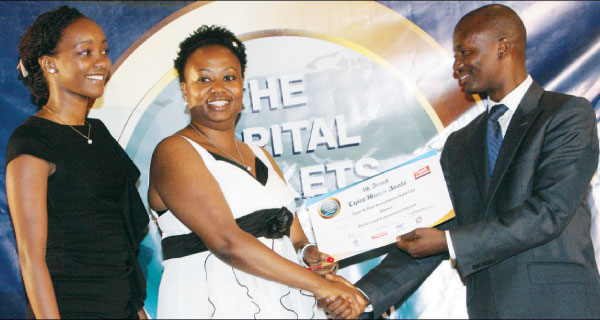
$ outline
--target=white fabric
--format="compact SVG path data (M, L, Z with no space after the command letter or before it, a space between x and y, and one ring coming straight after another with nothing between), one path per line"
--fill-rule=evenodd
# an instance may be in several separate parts
M508 94L499 102L496 102L488 98L486 101L487 107L488 112L495 105L500 104L504 104L508 109L498 120L502 130L502 137L504 138L511 120L518 106L533 82L533 80L530 75L527 75L526 79Z
M310 292L303 291L249 274L225 264L209 251L178 258L170 259L163 262L164 270L159 290L157 318L302 318L325 318L324 312L316 307L316 300ZM256 155L268 168L268 179L265 186L242 169L228 162L217 160L198 144L186 138L193 145L216 180L236 219L260 209L287 207L291 212L295 212L295 202L292 192L272 167L270 161L258 146L248 145ZM157 219L164 237L191 233L192 232L168 210ZM289 238L285 236L280 239L267 239L261 236L258 240L288 260L298 263L296 253Z
M453 246L450 236L450 234L448 230L445 230L445 233L447 244L449 255L452 260L456 260L456 255Z

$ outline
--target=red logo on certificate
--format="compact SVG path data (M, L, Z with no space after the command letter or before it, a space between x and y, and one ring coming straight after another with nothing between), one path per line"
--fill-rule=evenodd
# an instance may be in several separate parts
M418 170L414 172L414 174L415 180L428 174L431 173L430 167L429 166L425 166L425 167Z
M382 232L384 233L381 233L371 236L372 239L374 239L384 236L388 234L387 232Z

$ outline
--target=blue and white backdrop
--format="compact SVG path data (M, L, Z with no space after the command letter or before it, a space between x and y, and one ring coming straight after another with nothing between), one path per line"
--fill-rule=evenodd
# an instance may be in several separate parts
M0 318L24 317L26 302L5 190L5 148L12 131L38 109L30 103L28 90L17 79L18 39L38 15L65 3L79 10L103 27L111 49L112 75L102 99L97 99L89 116L102 119L142 172L138 190L146 202L150 154L159 141L187 124L189 120L172 63L180 41L202 24L224 25L238 35L246 44L248 55L243 114L235 132L241 140L263 146L274 156L301 206L304 199L331 191L389 168L416 154L432 149L441 149L449 133L463 126L483 110L479 97L463 95L452 76L452 29L462 15L491 1L455 2L392 2L388 1L340 2L306 2L72 1L0 1L0 24L2 31L0 64L0 260ZM528 33L528 71L547 89L582 96L590 100L598 115L600 104L600 2L525 2L499 1L512 7L524 20ZM387 313L393 318L466 318L465 288L448 262L444 262L405 303ZM152 222L150 232L143 242L139 259L147 276L148 290L146 309L153 318L156 314L157 291L162 273L159 232ZM354 282L381 260L382 256L372 255L344 263L340 273ZM600 201L599 184L594 181L594 191L590 195L590 205L598 209ZM593 236L600 245L600 219L594 208ZM309 221L303 217L303 225L311 235Z

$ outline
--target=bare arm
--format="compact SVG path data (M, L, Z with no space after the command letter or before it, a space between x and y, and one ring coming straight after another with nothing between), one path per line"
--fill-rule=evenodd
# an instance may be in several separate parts
M338 266L336 262L334 265L334 258L325 253L320 252L317 246L312 246L306 249L304 256L305 261L308 262L313 270L321 275L334 272L336 271ZM296 212L290 231L290 238L296 251L297 251L304 245L310 243L303 230L297 214ZM268 152L261 148L269 160L276 173L285 181L282 173L273 158ZM328 263L322 265L322 261Z
M155 192L176 217L201 238L210 250L223 261L236 268L255 275L291 286L313 292L317 297L343 295L355 301L354 292L343 284L331 282L280 256L265 246L253 236L238 227L217 182L207 169L202 159L188 142L178 136L166 139L157 146L152 158L150 174L150 196Z
M30 155L21 155L8 164L6 174L6 185L8 202L15 230L20 264L27 295L33 311L37 318L52 318L56 319L60 317L53 286L45 260L47 236L47 208L46 203L48 175L54 171L54 166L46 161Z
M138 315L139 319L148 319L148 317L146 313L144 308L142 308L138 311Z

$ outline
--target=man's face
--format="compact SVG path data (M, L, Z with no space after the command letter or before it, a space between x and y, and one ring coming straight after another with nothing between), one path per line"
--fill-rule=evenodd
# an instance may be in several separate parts
M458 25L454 31L453 42L455 57L453 68L460 85L466 93L473 94L487 93L489 97L490 93L498 89L498 78L500 74L500 65L498 55L498 41L491 32L485 31L477 26L477 21L467 21Z

